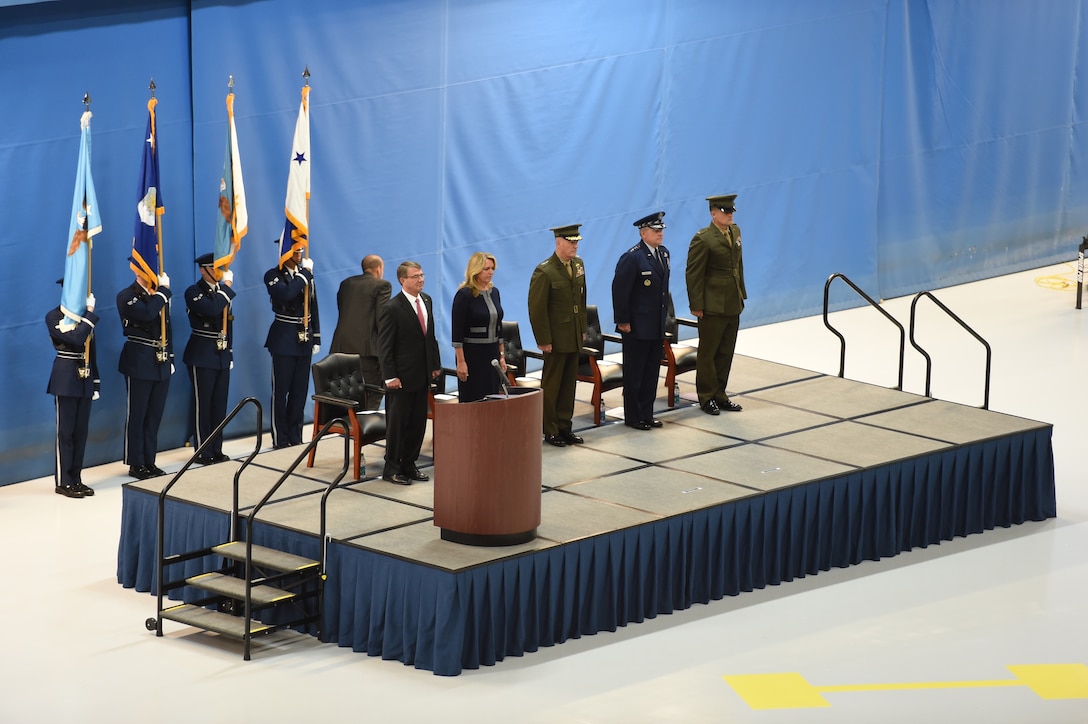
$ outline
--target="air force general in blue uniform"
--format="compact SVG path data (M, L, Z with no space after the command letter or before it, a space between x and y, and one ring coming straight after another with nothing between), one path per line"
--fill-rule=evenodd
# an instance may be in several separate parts
M230 373L233 363L233 325L232 302L237 293L232 289L233 274L229 269L223 272L220 280L214 266L214 254L208 252L195 260L200 269L201 279L185 290L186 309L191 328L191 334L183 355L193 387L195 434L195 444L198 449L207 441L213 431L226 417L228 400ZM206 446L196 461L200 464L218 463L229 459L222 451L222 435Z
M669 251L662 245L664 225L663 220L664 212L657 212L634 222L642 240L622 254L617 262L612 286L613 314L617 329L622 335L623 359L623 390L625 425L640 430L662 427L662 423L653 417L653 404L656 398L665 332L670 272Z

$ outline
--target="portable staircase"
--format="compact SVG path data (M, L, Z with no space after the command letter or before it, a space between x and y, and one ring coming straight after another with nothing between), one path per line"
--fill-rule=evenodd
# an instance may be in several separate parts
M325 425L257 504L243 515L239 510L239 483L241 476L260 450L263 436L261 404L250 396L241 401L208 438L213 440L245 405L253 404L257 412L257 432L255 446L234 475L229 540L181 553L165 554L166 502L169 492L202 453L207 440L159 493L157 529L157 615L145 621L146 628L161 637L163 621L169 620L243 641L243 660L251 660L251 639L285 629L302 629L320 637L326 550L326 507L329 494L345 478L350 462L349 438L345 437L343 468L323 493L320 508L321 559L316 560L253 544L253 526L258 513L333 425L343 420L336 419ZM168 581L165 577L168 566L205 559L212 569ZM166 600L168 593L188 587L188 601L179 604Z

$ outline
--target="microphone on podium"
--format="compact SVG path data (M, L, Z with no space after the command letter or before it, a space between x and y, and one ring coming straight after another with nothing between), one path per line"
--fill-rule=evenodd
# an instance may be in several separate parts
M492 359L491 364L495 369L499 377L501 386L505 395L510 396L510 390L506 375L502 372L497 359Z

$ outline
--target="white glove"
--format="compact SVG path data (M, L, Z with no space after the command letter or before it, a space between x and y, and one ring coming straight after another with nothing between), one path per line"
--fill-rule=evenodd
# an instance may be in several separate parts
M234 364L233 359L229 364L229 369L232 370L233 370Z
M306 257L301 260L301 266L306 269L312 272L314 266L312 258Z
M87 310L93 312L96 302L95 297L92 293L87 296L86 303Z
M231 286L233 281L234 276L231 270L227 269L222 272L222 276L221 281Z
M316 356L319 352L320 348L320 345L315 344L312 348L312 355Z
M171 363L170 371L172 376L175 372L175 367L174 363Z
M93 392L92 397L92 401L97 400L99 399L100 395L99 390L98 392L97 390Z
M159 286L168 287L170 286L170 279L167 274L163 273L158 278L158 282Z

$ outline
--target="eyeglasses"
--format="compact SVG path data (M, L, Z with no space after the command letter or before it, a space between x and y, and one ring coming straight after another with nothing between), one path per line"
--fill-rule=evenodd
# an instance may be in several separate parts
M419 279L423 279L425 275L423 273L419 273L419 274L408 276L405 278L412 280Z

